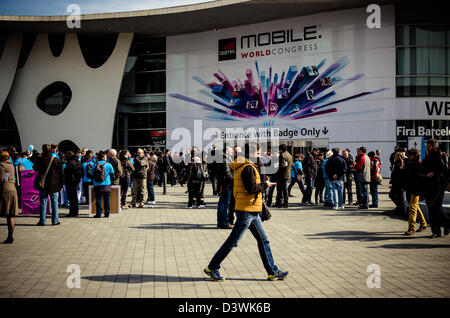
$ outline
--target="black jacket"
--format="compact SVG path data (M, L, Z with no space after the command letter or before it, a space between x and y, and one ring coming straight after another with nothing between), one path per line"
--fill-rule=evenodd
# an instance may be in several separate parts
M219 163L216 163L216 168L217 178L219 189L219 191L222 195L222 191L233 188L233 175L229 165L231 161L231 158L228 158L225 154L223 157L223 162Z
M314 179L316 178L317 174L318 167L316 161L311 153L308 153L306 157L304 158L302 166L303 166L303 170L305 174L306 177L310 177Z
M435 188L441 186L446 182L448 177L447 168L440 155L439 151L433 151L428 154L423 160L421 170L421 174L426 176L430 172L434 172L434 177L430 178L425 178L425 183L427 187Z
M333 155L327 162L325 166L325 172L328 177L329 177L330 181L337 180L342 180L342 182L347 171L347 166L346 162L341 156L337 155ZM337 179L332 178L335 175L337 175Z
M409 160L405 160L405 168L402 172L402 177L404 181L403 184L405 184L407 191L414 195L421 195L423 191L423 176L420 175L421 165L418 159L413 161Z
M64 170L64 179L66 184L74 185L79 183L84 174L80 161L76 159L70 159L66 164L66 166Z

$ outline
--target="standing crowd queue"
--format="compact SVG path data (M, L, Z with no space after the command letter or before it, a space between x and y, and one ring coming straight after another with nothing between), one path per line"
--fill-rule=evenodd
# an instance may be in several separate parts
M261 212L271 207L287 209L293 197L291 190L298 184L304 206L321 206L338 210L344 209L345 205L356 205L360 209L379 208L378 188L382 181L380 151L368 152L365 146L359 147L354 158L348 149L342 151L337 147L324 152L315 148L305 154L290 154L285 144L279 145L279 151L273 154L269 149L263 153L255 146L246 144L244 150L239 147L218 149L216 145L207 154L196 147L188 148L185 153L171 154L170 150L144 149L139 148L133 157L127 149L100 151L95 155L93 151L84 148L80 151L60 153L56 144L44 144L41 153L30 149L18 155L14 148L0 151L0 214L8 219L8 239L3 243L13 243L14 219L22 203L18 199L20 172L29 170L38 172L33 187L40 192L40 218L37 225L46 226L46 213L49 199L52 213L52 225L60 225L58 207L62 205L69 208L69 214L65 217L78 217L79 204L89 204L89 186L94 188L96 218L109 217L111 185L119 186L121 190L120 204L122 209L152 207L156 204L154 186L177 185L186 186L188 196L187 209L205 207L204 193L206 182L211 181L213 194L219 197L217 207L217 228L232 230L229 237L203 271L214 280L223 281L219 273L220 264L237 243L248 228L257 241L263 264L270 280L285 278L289 274L275 267L268 239L262 224ZM444 193L449 181L448 156L439 150L438 143L432 139L427 141L427 155L422 159L417 149L403 149L396 147L390 157L391 185L389 196L396 206L396 212L409 214L407 236L425 230L428 226L419 204L420 199L424 199L430 215L431 238L440 237L443 226L445 235L449 234L450 218L443 210ZM131 202L127 204L127 192L131 187ZM356 190L356 199L354 202L353 182ZM273 203L275 188L277 192Z

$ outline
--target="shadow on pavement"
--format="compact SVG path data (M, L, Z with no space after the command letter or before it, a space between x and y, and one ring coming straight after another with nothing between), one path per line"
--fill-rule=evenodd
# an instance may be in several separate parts
M376 232L354 231L340 231L338 232L329 232L313 234L306 234L306 236L311 239L327 239L347 241L366 241L370 242L374 241L395 240L408 240L422 238L427 236L405 236L403 232Z
M217 226L214 224L196 224L176 223L161 223L157 224L150 224L131 227L129 228L144 229L154 230L163 229L170 229L183 230L204 229L216 229L217 231Z
M110 275L90 276L86 276L81 278L92 281L114 282L117 283L125 283L138 284L148 282L180 282L203 281L207 278L203 277L180 277L174 276L152 275L137 275L120 274L116 275Z
M174 276L152 275L147 275L120 274L116 275L110 275L90 276L86 276L81 278L92 281L97 281L119 283L139 284L149 282L183 282L208 281L212 281L211 279L205 276L203 277L184 277ZM266 281L266 279L244 278L226 278L226 280L233 281Z
M404 220L408 219L404 216L398 213L393 210L385 211L379 208L370 208L370 210L361 210L349 208L348 209L340 210L329 210L335 212L335 214L328 214L325 216L379 216L388 217L392 219Z
M450 244L445 245L443 244L389 244L385 245L369 247L370 248L378 248L397 249L421 249L440 248L450 248Z

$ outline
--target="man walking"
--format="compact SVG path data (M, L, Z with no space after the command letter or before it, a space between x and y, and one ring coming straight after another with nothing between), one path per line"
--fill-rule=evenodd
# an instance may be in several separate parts
M344 209L343 202L343 195L344 177L347 171L347 166L345 161L340 155L339 148L336 147L332 149L333 156L327 161L326 167L325 165L326 172L330 180L332 189L332 193L333 209Z
M262 193L266 188L275 185L267 181L261 184L261 178L256 164L249 161L250 156L257 157L257 148L252 145L246 144L245 149L245 154L239 153L237 158L229 165L234 171L234 182L233 191L235 199L235 203L236 223L228 238L214 256L207 267L204 269L204 273L216 281L224 281L225 279L220 275L219 271L221 263L238 243L248 228L257 241L260 255L265 269L268 275L268 280L281 280L287 277L289 272L280 271L274 263L268 237L264 229L260 215L262 210Z
M446 165L442 160L439 152L438 143L434 138L426 141L427 152L427 156L423 159L421 173L424 177L424 196L430 216L430 223L432 232L432 236L429 238L434 238L441 237L441 226L444 226L444 235L448 235L450 231L450 221L448 215L442 210L442 205L444 194L444 187L448 181L448 173Z

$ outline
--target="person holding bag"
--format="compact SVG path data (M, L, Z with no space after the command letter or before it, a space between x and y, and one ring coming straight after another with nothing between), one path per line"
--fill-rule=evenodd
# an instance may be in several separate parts
M260 255L265 269L268 275L267 280L282 280L288 276L289 272L280 270L275 264L273 259L268 237L262 224L261 213L263 209L263 202L262 193L267 187L271 187L277 184L267 181L262 183L256 162L257 152L257 148L252 145L246 144L245 149L245 154L239 153L237 158L229 166L234 170L233 191L235 202L236 223L227 239L213 257L208 266L204 269L204 273L210 277L215 281L222 281L226 280L219 274L220 265L234 247L236 247L246 230L249 229L257 241Z
M64 183L64 178L62 164L59 159L51 154L51 146L45 143L42 147L42 157L34 164L33 169L39 173L35 181L34 188L40 192L40 219L37 226L46 226L46 214L48 199L50 195L52 215L52 225L60 225L58 214L58 205L59 193L63 187Z

